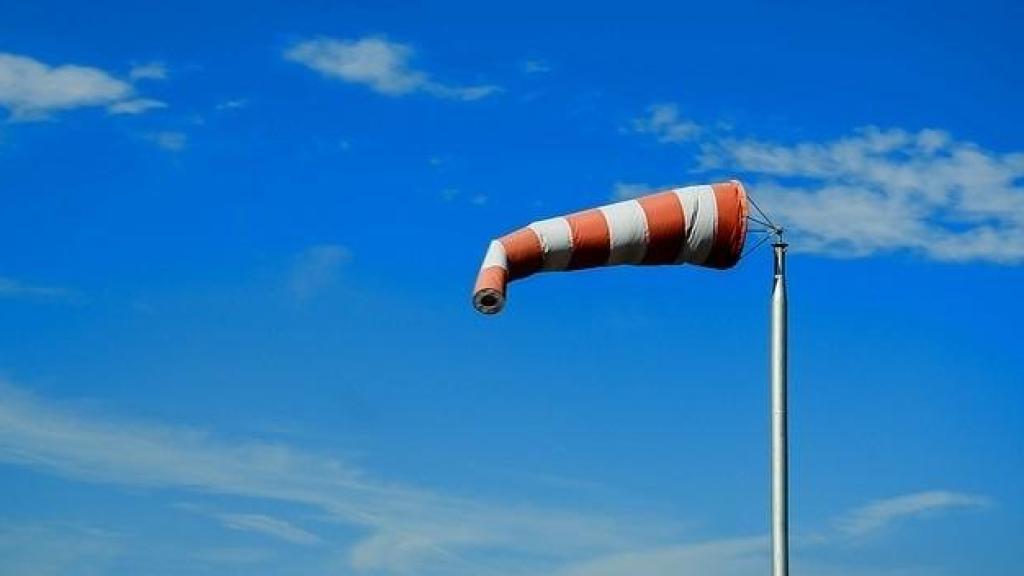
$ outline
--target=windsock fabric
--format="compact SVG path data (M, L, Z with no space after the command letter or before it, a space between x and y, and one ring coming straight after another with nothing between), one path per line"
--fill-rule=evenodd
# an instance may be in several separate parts
M473 304L483 314L496 314L505 306L507 283L538 272L569 270L624 264L644 265L691 264L720 269L731 268L738 261L746 237L747 199L743 185L736 180L724 183L677 188L565 216L539 221L491 242L486 253L474 290Z

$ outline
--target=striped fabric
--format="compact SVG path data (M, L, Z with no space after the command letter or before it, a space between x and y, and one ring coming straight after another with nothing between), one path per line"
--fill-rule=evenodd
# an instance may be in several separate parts
M489 315L501 311L505 303L507 283L542 271L572 270L617 264L658 265L687 263L721 269L732 267L738 261L746 233L747 199L743 186L736 180L725 183L678 188L561 217L538 221L490 243L475 285L473 302L478 311Z

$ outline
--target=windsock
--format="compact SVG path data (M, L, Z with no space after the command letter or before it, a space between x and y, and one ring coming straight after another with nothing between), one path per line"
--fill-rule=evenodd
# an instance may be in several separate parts
M494 315L504 308L508 282L526 277L538 272L569 270L624 264L645 265L693 264L718 269L728 269L738 262L745 240L748 208L745 190L740 182L734 180L725 183L677 188L564 216L539 221L490 242L474 288L473 303L478 312Z

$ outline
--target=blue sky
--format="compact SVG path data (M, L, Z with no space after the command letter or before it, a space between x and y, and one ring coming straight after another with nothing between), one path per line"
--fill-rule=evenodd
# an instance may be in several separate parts
M1021 5L1012 3L651 4L589 5L442 3L5 2L0 34L0 491L0 574L465 574L589 576L687 574L743 576L767 572L767 249L726 273L690 268L623 268L541 276L513 285L505 313L483 318L470 307L469 293L488 239L529 222L666 186L738 178L790 232L793 571L823 576L1014 575L1023 559L1024 365L1019 351L1024 252L1024 164Z

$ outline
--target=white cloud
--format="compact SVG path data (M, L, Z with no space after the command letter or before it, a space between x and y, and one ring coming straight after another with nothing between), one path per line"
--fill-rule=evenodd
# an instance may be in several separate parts
M637 118L632 121L632 128L635 132L654 135L660 143L676 143L694 139L702 132L699 125L680 116L677 106L665 103L652 105L648 107L646 116Z
M574 513L559 509L469 500L377 480L344 460L278 443L221 440L200 430L113 419L45 401L0 382L0 461L89 482L182 490L296 504L321 512L321 520L348 526L359 536L345 544L348 569L376 574L471 575L556 574L560 576L620 576L690 573L708 576L744 576L762 573L767 553L767 537L756 536L685 543L665 539L679 528L645 519ZM934 490L875 502L845 514L836 522L836 532L802 542L812 548L876 531L897 519L987 503L982 496ZM301 545L327 544L322 549L336 551L339 544L296 526L294 522L261 514L210 512L191 504L180 504L181 508L215 518L230 529L256 532ZM68 541L89 544L83 554L113 554L115 541L102 532L81 536ZM822 564L813 572L849 575L863 573ZM49 539L47 534L21 530L24 542ZM0 552L10 532L0 525ZM0 555L0 572L12 562ZM873 571L869 573L909 574L913 571ZM259 560L246 552L239 561ZM11 573L39 572L14 569Z
M697 171L731 174L742 177L761 206L789 231L793 250L843 257L859 257L904 249L941 262L983 261L1010 264L1024 261L1024 152L998 153L933 128L914 131L867 126L835 140L783 143L754 137L740 138L722 135L722 131L703 128L679 115L675 105L659 104L649 107L647 116L634 121L633 129L667 143L694 140L702 150Z
M805 142L789 145L754 139L737 140L727 139L705 145L703 168L725 168L754 176L753 194L785 226L794 233L794 249L845 257L861 256L904 248L941 261L977 260L1011 264L1024 259L1024 153L1001 154L984 149L972 143L954 140L948 133L937 130L910 131L867 127L841 139L825 142Z
M308 247L296 259L291 272L289 287L294 296L301 300L309 298L332 285L338 280L342 267L350 261L352 257L351 251L344 246L333 244L326 244Z
M328 77L367 86L378 93L391 96L399 96L421 92L441 98L467 101L479 99L497 93L501 89L493 85L478 85L464 86L445 84L432 80L427 73L412 67L411 61L416 53L411 46L378 37L365 37L354 40L323 38L301 42L285 51L284 57L288 60L302 64Z
M52 67L31 58L7 53L0 53L0 105L8 109L13 120L32 120L45 118L52 112L80 107L108 105L131 96L133 91L131 85L97 68L72 65L65 65Z
M131 84L97 68L70 64L51 66L30 57L8 53L0 53L0 107L8 109L10 121L30 121L47 119L54 113L78 108L105 106L113 113L137 113L164 105L154 100L135 98L135 90Z
M645 194L652 191L652 187L645 183L631 183L618 181L614 183L612 193L612 200L628 200Z
M145 79L148 80L162 80L166 79L168 74L165 65L161 62L154 61L144 64L132 66L128 76L133 80Z
M167 104L159 100L144 98L139 99L125 100L111 104L107 108L108 112L116 115L120 114L133 115L141 114L150 110L166 108Z
M894 522L905 518L919 517L959 508L974 508L990 505L990 500L985 496L947 491L937 490L914 493L887 499L877 500L850 512L837 520L836 524L840 532L848 536L863 536L883 529Z
M182 132L174 131L161 131L148 136L148 139L155 143L159 147L167 151L176 152L184 150L187 146L188 142L188 135Z
M313 545L321 542L320 537L287 521L260 514L223 513L216 516L225 527L235 530L257 532L295 544L304 545Z
M640 573L646 576L670 576L678 574L698 574L702 576L753 576L763 574L768 563L769 539L765 536L750 536L652 547L605 555L570 564L558 572L557 576L632 576ZM946 491L926 491L873 502L848 512L835 521L836 530L808 537L791 534L791 549L799 549L805 571L814 574L844 576L883 574L892 576L935 575L935 567L909 566L882 566L838 564L815 558L831 544L846 542L880 530L899 519L932 515L953 509L984 506L989 504L989 499L983 496Z
M178 489L302 504L322 511L331 520L361 529L366 535L351 546L348 560L355 569L387 574L480 574L499 566L518 567L517 572L539 573L527 567L546 567L599 553L610 554L639 544L653 527L594 515L583 515L522 505L504 506L452 497L374 480L344 460L297 450L286 445L257 442L226 442L195 429L111 420L45 402L8 385L0 385L0 461L55 473L69 478L110 484ZM234 515L234 526L277 531L279 536L289 530L271 521L255 520L256 515ZM491 557L494 550L502 550L500 558Z

